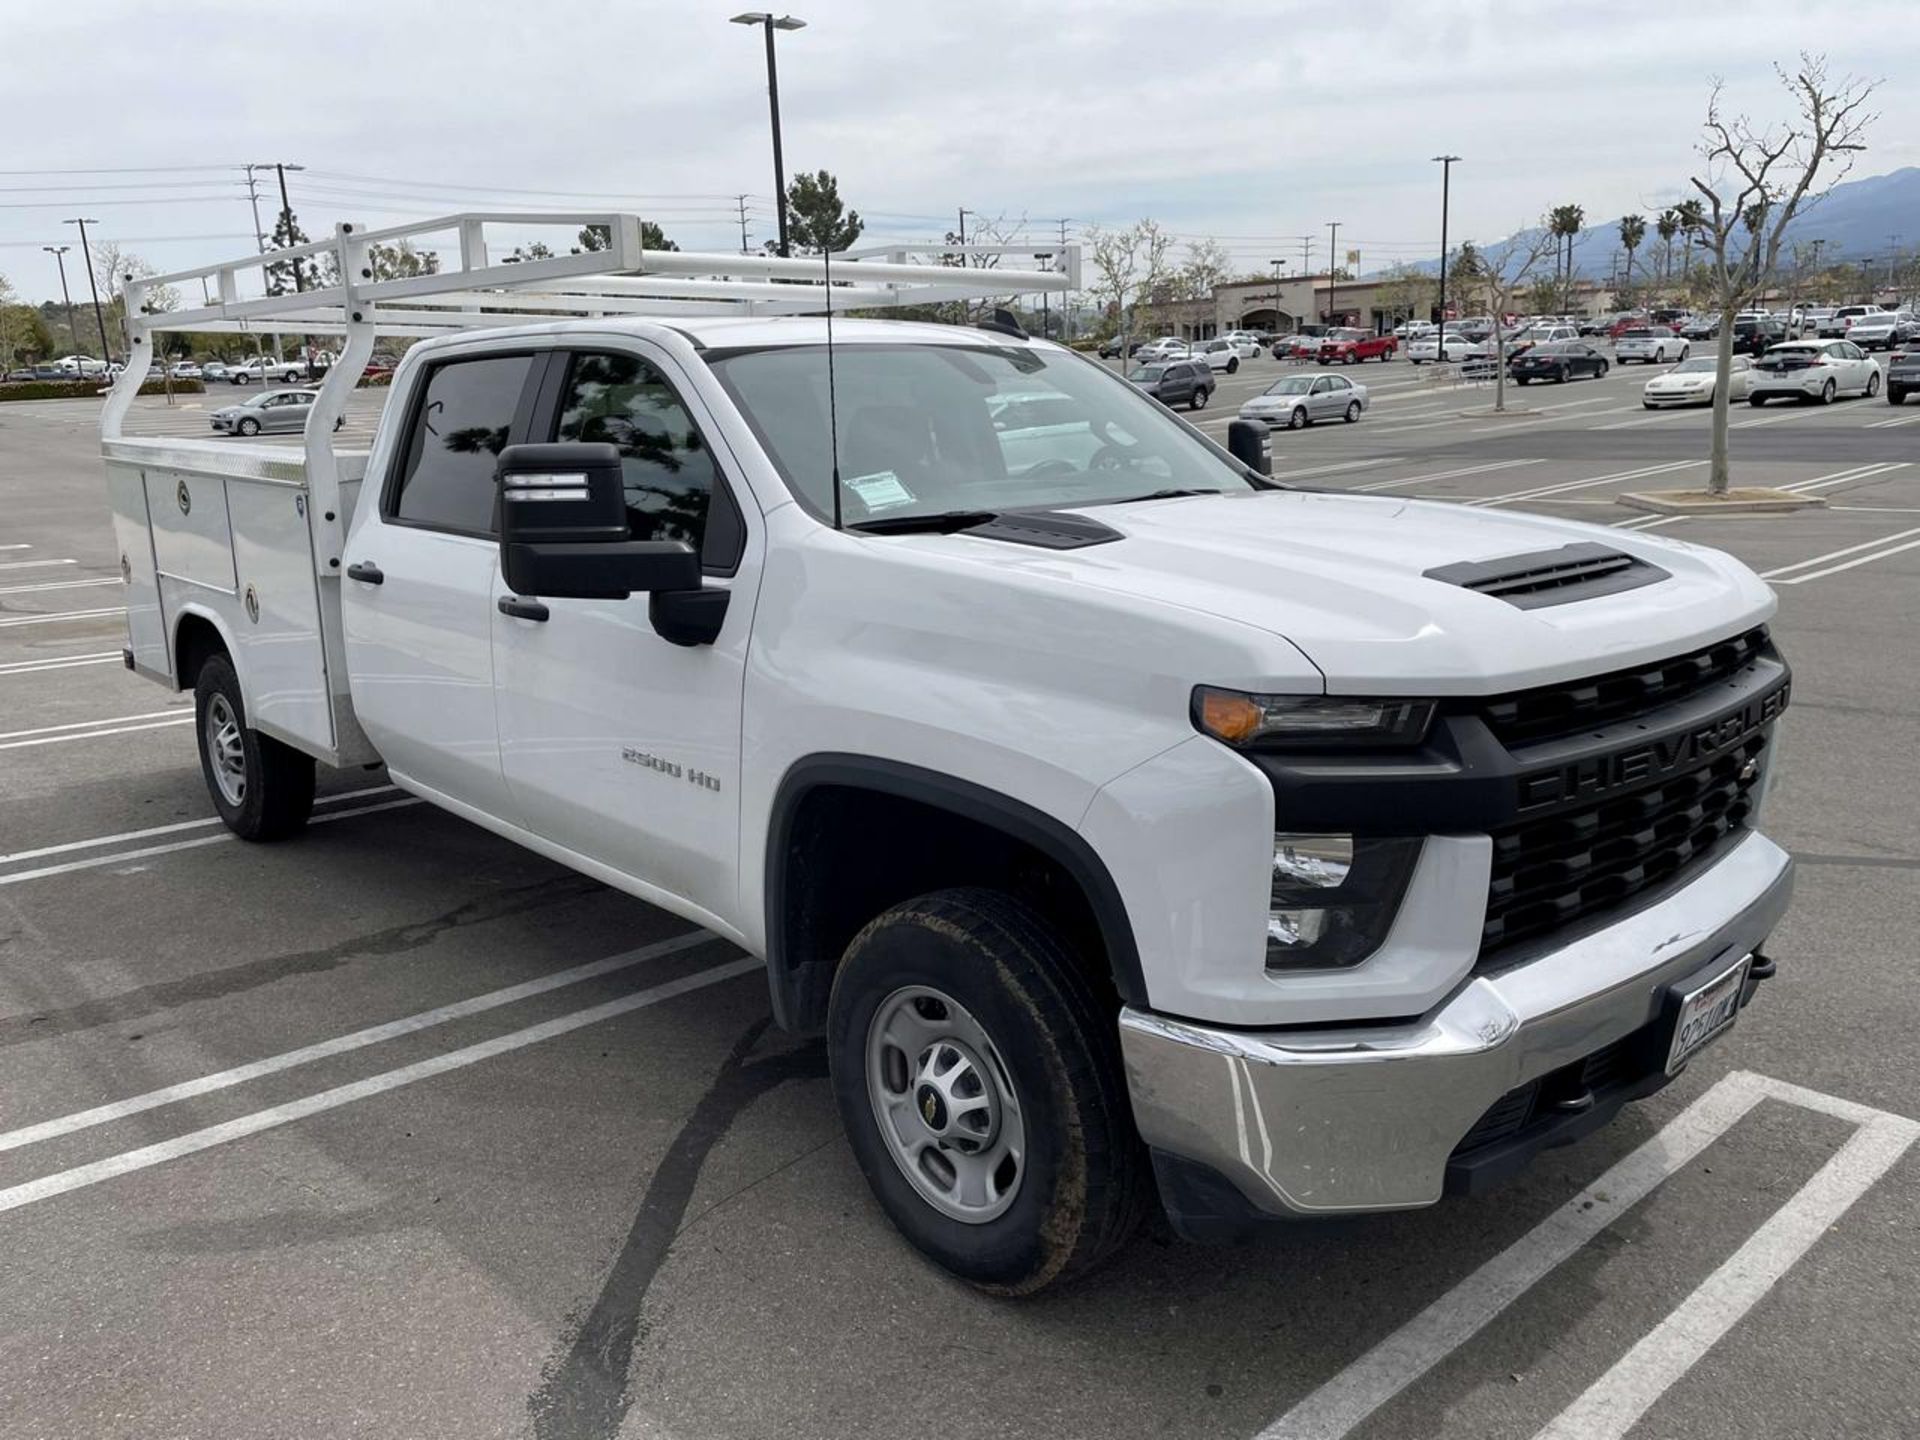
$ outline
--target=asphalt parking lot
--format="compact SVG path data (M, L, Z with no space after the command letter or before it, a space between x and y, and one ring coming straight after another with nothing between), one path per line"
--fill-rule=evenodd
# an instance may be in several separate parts
M1781 969L1732 1032L1668 1089L1496 1193L1419 1212L1278 1229L1244 1247L1196 1250L1151 1230L1087 1283L1022 1304L985 1299L927 1267L885 1226L840 1136L819 1050L768 1029L764 983L729 945L389 789L380 771L324 776L316 826L289 845L241 846L212 820L188 725L192 705L122 671L119 584L89 401L0 404L0 1426L0 1436L892 1437L909 1434L1088 1437L1902 1437L1920 1433L1920 1099L1920 999L1911 980L1920 914L1920 404L1739 408L1732 417L1737 483L1788 486L1829 502L1788 518L1664 519L1620 508L1621 491L1694 485L1705 477L1706 413L1642 411L1640 365L1592 382L1508 390L1513 416L1402 361L1351 368L1374 402L1363 420L1273 436L1275 474L1309 484L1592 520L1731 549L1779 587L1777 634L1797 672L1766 828L1801 860L1797 903L1772 947ZM1291 368L1262 358L1225 377L1199 427L1221 439L1237 405ZM213 395L139 402L133 432L203 434ZM355 395L344 442L367 437L385 392Z

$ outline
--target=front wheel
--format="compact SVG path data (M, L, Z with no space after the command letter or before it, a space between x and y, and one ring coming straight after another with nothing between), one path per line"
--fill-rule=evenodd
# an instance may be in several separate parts
M828 1049L834 1094L848 1142L878 1202L897 1229L922 1253L957 1276L996 1294L1027 1295L1091 1267L1117 1250L1136 1226L1148 1196L1148 1167L1132 1125L1114 1017L1057 931L1040 915L999 891L966 888L938 891L897 905L869 924L850 944L833 984L828 1017Z
M237 432L242 436L249 437L259 435L261 428L259 421L250 417L243 417L236 426Z
M237 675L228 656L219 653L204 661L194 687L198 750L207 787L222 821L240 838L251 841L269 841L292 835L306 825L314 801L315 767L313 758L249 727Z
M1684 362L1690 358L1690 346L1683 346L1679 353L1679 361Z
M1305 427L1307 420L1306 411L1301 407L1296 407L1291 413L1288 419L1287 429L1298 430Z
M1345 412L1344 418L1346 423L1352 424L1357 422L1362 412L1362 405L1356 400L1350 402Z

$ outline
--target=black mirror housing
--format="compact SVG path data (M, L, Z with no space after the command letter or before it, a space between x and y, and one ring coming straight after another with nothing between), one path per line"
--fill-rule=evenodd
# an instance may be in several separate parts
M518 595L554 598L626 599L635 592L667 593L701 588L701 557L682 541L633 541L630 537L619 451L611 444L526 444L507 447L500 455L497 470L501 564L505 583Z

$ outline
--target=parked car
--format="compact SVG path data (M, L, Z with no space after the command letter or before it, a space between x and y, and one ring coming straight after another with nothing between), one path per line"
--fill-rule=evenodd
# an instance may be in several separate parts
M1912 318L1893 311L1876 310L1853 317L1844 337L1864 350L1879 349L1891 349L1897 343L1903 318Z
M1353 364L1372 359L1391 360L1398 352L1401 343L1393 334L1378 334L1358 328L1335 329L1322 339L1317 358L1321 364Z
M1293 361L1316 359L1319 350L1320 336L1304 333L1279 337L1272 346L1271 353L1274 359Z
M303 364L294 361L278 362L260 356L228 369L225 377L230 383L243 386L252 383L295 383L305 378Z
M1668 326L1634 326L1624 331L1614 340L1614 357L1623 366L1630 361L1661 364L1688 358L1691 352L1691 345Z
M212 360L201 364L201 378L205 381L226 381L230 368L226 361Z
M1206 364L1210 370L1219 370L1231 374L1236 373L1240 367L1241 356L1233 343L1223 338L1194 342L1189 353L1189 358Z
M1183 403L1189 410L1200 410L1206 406L1216 385L1209 367L1198 361L1184 360L1145 363L1128 378L1135 386L1170 407Z
M1788 329L1784 322L1772 317L1758 318L1739 318L1734 321L1732 348L1735 354L1758 357L1774 346L1783 343L1790 338Z
M1142 346L1135 356L1143 361L1161 361L1187 358L1190 353L1190 343L1177 337L1168 336L1155 339Z
M1879 313L1879 305L1846 305L1825 313L1817 323L1817 335L1822 338L1845 337L1855 320L1864 315Z
M1101 343L1098 349L1098 355L1102 358L1119 358L1124 344L1128 357L1135 356L1146 342L1142 339L1124 337L1116 335Z
M248 437L264 433L303 432L318 392L312 389L288 389L264 392L210 413L209 422L214 431ZM337 417L334 425L337 430L345 417Z
M106 377L109 367L107 362L84 355L67 355L50 362L64 378Z
M1260 395L1245 401L1238 412L1239 418L1263 423L1272 428L1299 429L1318 420L1343 419L1349 423L1356 422L1369 405L1367 388L1340 375L1307 373L1283 376Z
M1412 364L1417 365L1444 359L1448 362L1456 363L1476 356L1479 343L1450 324L1444 332L1444 358L1441 353L1442 337L1437 333L1409 341L1406 347L1407 358Z
M181 360L172 363L169 367L169 372L172 378L181 380L198 379L204 379L203 368L198 364L189 360Z
M1264 351L1264 337L1248 331L1230 331L1220 337L1232 347L1236 355L1242 359L1255 359Z
M1678 328L1679 332L1684 339L1695 342L1717 338L1719 330L1719 320L1717 316L1695 316L1682 323Z
M29 382L38 378L35 368L31 365L16 367L5 372L4 376L0 376L0 380L6 383Z
M1526 385L1536 378L1561 383L1584 376L1600 379L1608 373L1609 363L1604 353L1585 341L1575 340L1536 345L1511 360L1509 370L1517 384Z
M1713 402L1717 381L1717 356L1703 355L1682 361L1671 369L1648 380L1643 388L1643 404L1647 409L1708 404ZM1753 361L1748 355L1734 354L1730 362L1728 397L1730 401L1747 399L1751 380Z
M1827 403L1844 394L1877 395L1882 381L1877 365L1850 340L1797 340L1776 346L1756 361L1748 396L1750 404L1762 407L1769 399L1785 397Z
M1902 405L1909 394L1920 393L1920 349L1910 351L1897 349L1888 355L1886 374L1886 388L1888 403Z

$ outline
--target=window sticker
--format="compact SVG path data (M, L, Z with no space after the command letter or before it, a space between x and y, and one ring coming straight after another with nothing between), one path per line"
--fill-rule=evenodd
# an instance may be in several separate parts
M845 482L871 512L915 502L915 498L892 471L881 471L850 479Z

